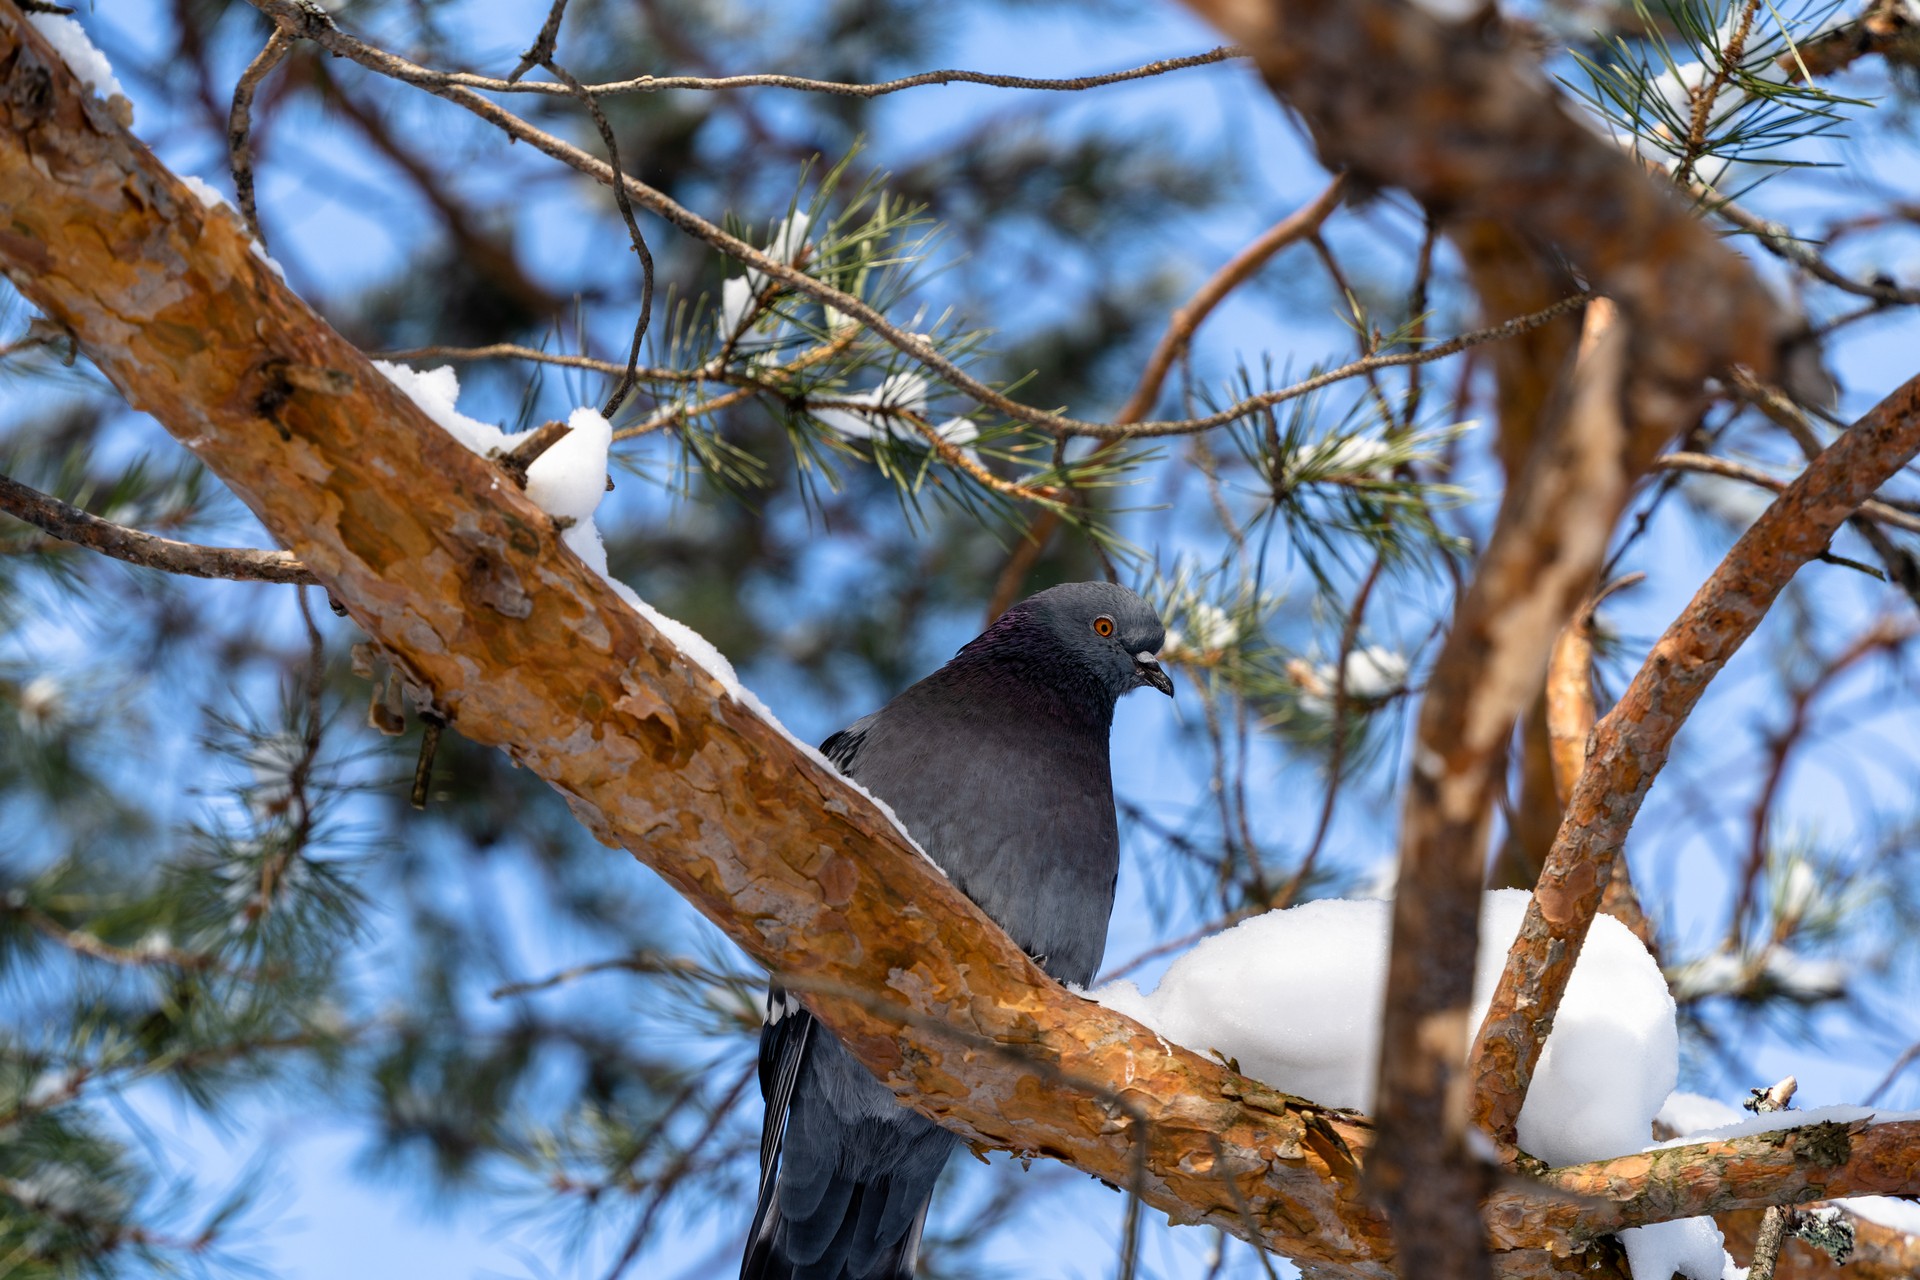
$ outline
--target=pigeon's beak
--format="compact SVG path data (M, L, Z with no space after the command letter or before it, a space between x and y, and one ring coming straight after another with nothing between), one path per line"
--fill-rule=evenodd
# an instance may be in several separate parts
M1152 687L1171 697L1174 691L1172 681L1155 659L1154 655L1143 652L1135 655L1135 674L1138 684Z

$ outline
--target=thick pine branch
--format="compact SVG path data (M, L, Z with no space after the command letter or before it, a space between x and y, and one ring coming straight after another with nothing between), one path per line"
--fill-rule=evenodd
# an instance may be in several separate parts
M1510 1136L1546 1036L1622 845L1681 728L1714 677L1758 626L1798 569L1824 551L1834 532L1920 450L1920 376L1896 390L1822 452L1742 536L1651 651L1628 688L1594 732L1594 745L1567 804L1567 810L1479 1035L1473 1067L1479 1122L1495 1135Z
M1576 386L1558 421L1507 454L1514 475L1491 543L1470 587L1462 593L1422 708L1400 841L1400 871L1382 1040L1379 1153L1373 1172L1390 1210L1411 1274L1457 1280L1487 1275L1476 1211L1483 1175L1464 1148L1469 1096L1463 1073L1487 820L1512 723L1537 696L1553 639L1591 585L1630 485L1654 454L1697 417L1706 378L1736 363L1770 368L1782 326L1776 307L1747 266L1707 232L1678 200L1572 117L1533 58L1522 51L1490 8L1454 23L1397 0L1188 0L1247 50L1275 92L1301 113L1326 165L1346 168L1355 180L1405 188L1435 217L1458 224L1501 223L1535 246L1560 251L1623 315L1596 352L1615 368L1611 386Z

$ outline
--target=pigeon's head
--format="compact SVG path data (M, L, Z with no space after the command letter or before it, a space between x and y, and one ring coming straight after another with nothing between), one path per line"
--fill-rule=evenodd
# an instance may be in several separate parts
M1113 700L1138 687L1153 687L1171 696L1172 683L1155 658L1165 639L1165 626L1148 602L1134 592L1116 584L1098 581L1062 584L1028 597L1008 611L1009 618L1045 632L1067 659L1086 671Z

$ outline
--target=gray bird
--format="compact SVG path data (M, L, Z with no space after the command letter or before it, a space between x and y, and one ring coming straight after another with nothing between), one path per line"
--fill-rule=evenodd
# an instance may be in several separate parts
M1103 954L1118 868L1118 841L1108 741L1117 699L1143 685L1171 695L1172 683L1155 660L1165 628L1146 601L1117 584L1093 582L1058 585L1015 605L943 667L821 745L837 768L885 801L946 874L1057 980L1090 984ZM758 1068L765 1105L758 1204L741 1269L742 1280L911 1280L934 1184L957 1140L897 1101L794 998L776 985L769 992Z

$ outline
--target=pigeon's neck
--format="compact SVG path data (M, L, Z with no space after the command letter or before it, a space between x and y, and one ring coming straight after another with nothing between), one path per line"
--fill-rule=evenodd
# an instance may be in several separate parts
M1066 652L1042 630L1008 616L968 645L937 674L950 690L972 706L997 704L1012 709L1016 714L1099 735L1103 741L1111 729L1116 698L1092 672Z

